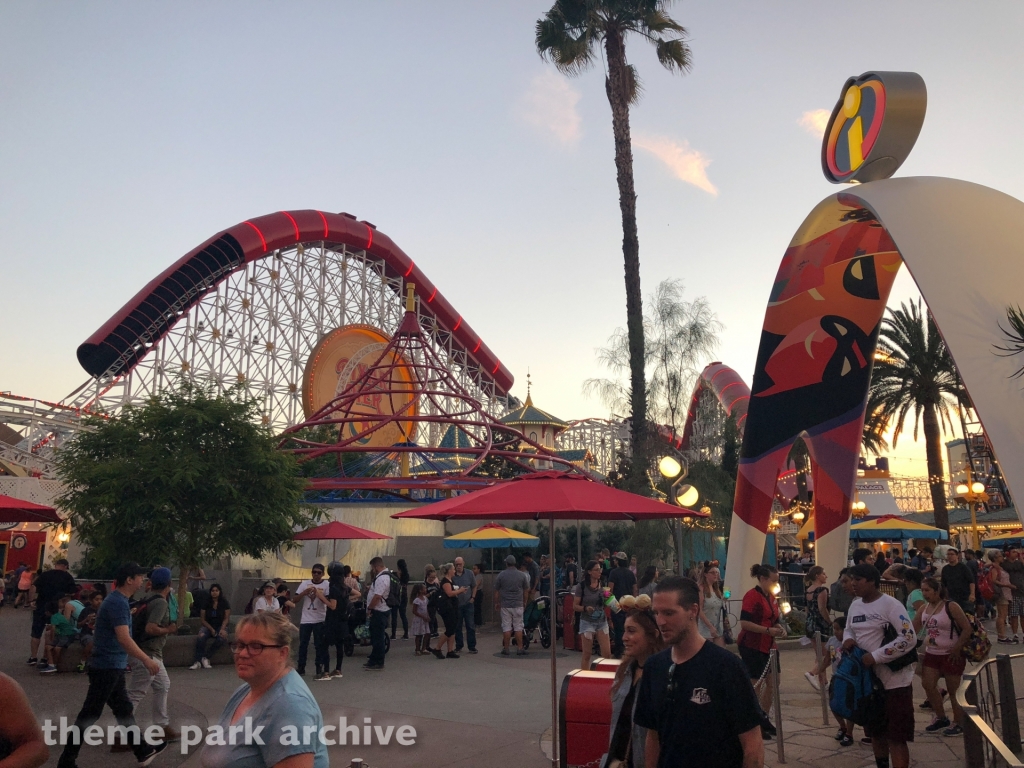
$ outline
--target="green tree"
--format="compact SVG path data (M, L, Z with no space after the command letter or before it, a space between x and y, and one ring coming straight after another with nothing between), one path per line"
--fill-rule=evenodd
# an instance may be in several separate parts
M725 422L722 435L722 448L721 469L725 472L735 481L738 473L739 454L741 445L740 437L736 418L734 414L728 417Z
M307 528L318 520L320 512L300 506L304 485L293 457L276 449L274 436L261 422L261 403L239 387L220 395L202 387L186 383L175 390L164 391L139 406L128 406L110 419L94 418L57 456L57 468L66 488L56 502L67 511L78 539L89 548L92 562L136 561L149 565L161 563L180 567L179 600L183 599L188 571L221 556L244 555L259 558L290 540L296 527Z
M633 464L633 490L641 490L646 484L647 416L646 364L636 207L629 115L630 105L638 103L642 90L636 69L626 61L626 38L633 33L654 45L658 61L670 71L683 73L691 68L691 51L684 39L686 32L665 10L670 0L556 0L553 6L536 24L535 43L541 56L553 62L560 71L571 76L580 74L596 62L603 47L606 70L606 93L611 107L616 169L622 224L629 356L631 425L635 453L640 460Z
M942 457L941 435L947 425L952 427L950 410L960 403L967 403L954 363L930 313L923 312L920 301L902 305L898 310L889 309L879 334L877 358L871 376L869 403L874 406L873 417L895 425L892 441L895 447L909 417L913 415L913 437L917 439L919 422L923 427L928 473L936 526L948 530L949 526Z
M648 389L647 398L648 419L681 433L686 420L695 381L701 369L718 347L722 326L705 296L685 302L682 280L666 279L659 283L646 302L643 320L645 348L645 374ZM592 378L584 382L584 394L597 394L613 412L622 412L628 408L630 401L630 389L623 377L631 371L631 353L628 334L619 327L611 336L608 347L598 349L599 361L614 374L611 378Z

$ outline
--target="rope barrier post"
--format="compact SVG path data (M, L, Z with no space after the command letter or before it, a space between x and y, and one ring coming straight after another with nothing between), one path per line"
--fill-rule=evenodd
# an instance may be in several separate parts
M779 686L779 666L778 649L773 649L769 657L770 672L774 690L775 725L777 732L777 740L778 762L782 764L786 763L784 749L784 740L782 722L780 689Z
M1002 730L1002 739L1005 745L1015 754L1020 754L1022 749L1021 737L1012 668L1010 655L1004 654L997 654L996 663Z
M819 686L819 692L822 708L823 726L829 726L829 705L827 691L827 687L823 684L824 675L818 674ZM816 659L816 666L819 670L822 669L823 652L822 643L822 637L820 632L816 631L814 637L814 643Z
M980 714L977 707L978 701L978 678L974 677L967 685L964 694L966 702L970 705L973 712L969 713L965 711L964 724L964 751L966 768L984 768L985 762L983 735L973 717Z

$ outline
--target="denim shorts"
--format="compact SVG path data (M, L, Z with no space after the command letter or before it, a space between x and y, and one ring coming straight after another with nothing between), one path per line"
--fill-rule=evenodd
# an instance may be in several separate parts
M603 616L600 621L594 622L586 618L581 616L579 630L579 635L583 637L593 638L596 632L600 632L609 633L609 628L607 618Z

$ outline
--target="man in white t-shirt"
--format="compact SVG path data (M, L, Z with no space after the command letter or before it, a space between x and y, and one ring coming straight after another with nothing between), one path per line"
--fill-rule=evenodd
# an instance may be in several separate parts
M872 739L872 746L878 768L891 768L903 768L908 768L910 759L908 743L914 740L914 705L912 691L915 664L909 663L895 671L892 666L900 666L899 660L915 650L916 635L905 608L899 601L879 591L880 574L874 566L863 563L848 569L855 597L848 612L843 648L847 653L857 646L866 652L862 660L864 666L872 668L885 689L885 715L879 726L865 726L865 734ZM888 624L896 636L887 642L885 636Z
M317 680L330 680L329 657L326 637L327 591L329 584L324 578L325 570L323 564L317 563L311 568L312 579L301 582L295 596L301 603L300 636L298 654L297 671L299 675L304 675L310 637L312 636L314 644L314 654Z
M367 596L367 608L369 615L370 632L372 651L368 661L363 668L372 671L380 671L384 669L385 652L385 637L390 616L390 609L387 603L391 587L391 576L385 567L382 558L376 557L370 561L371 574Z

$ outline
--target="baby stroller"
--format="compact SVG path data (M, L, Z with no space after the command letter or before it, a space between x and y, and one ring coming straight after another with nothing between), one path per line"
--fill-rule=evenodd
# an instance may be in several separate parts
M524 623L523 642L524 650L528 649L531 642L533 642L534 632L539 629L541 646L546 649L550 647L552 641L549 614L550 597L545 595L531 600L524 612Z
M371 643L368 615L365 602L360 600L354 602L350 605L348 619L348 634L344 642L345 656L352 656L357 644L362 647L369 647ZM385 631L384 642L385 653L390 651L390 635Z

